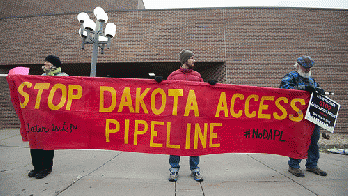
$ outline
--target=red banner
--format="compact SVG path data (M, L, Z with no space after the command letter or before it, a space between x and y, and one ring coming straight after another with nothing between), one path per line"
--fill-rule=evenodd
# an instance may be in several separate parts
M306 158L312 132L314 125L303 118L311 95L303 91L247 86L221 84L211 85L202 82L180 81L164 81L159 84L153 80L145 79L127 79L80 77L58 77L14 75L7 77L10 88L12 101L21 122L21 134L24 141L29 141L30 148L51 149L106 149L123 151L186 156L195 156L209 154L234 153L260 153L277 154L300 159Z

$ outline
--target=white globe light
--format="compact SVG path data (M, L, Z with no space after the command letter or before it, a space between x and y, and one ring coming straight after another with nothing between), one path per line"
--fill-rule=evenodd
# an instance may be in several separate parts
M106 13L102 14L98 14L98 16L96 17L98 21L104 21L106 23L108 21L108 17Z
M93 32L96 28L96 24L90 19L89 19L85 21L84 24L84 28L86 29L93 30Z
M99 14L105 14L105 11L100 7L96 7L93 12L96 17L98 17Z
M113 23L107 23L106 26L105 31L105 35L107 36L114 37L116 33L116 25Z
M83 23L84 21L89 19L89 17L87 13L82 12L77 15L77 19L78 19L80 23Z

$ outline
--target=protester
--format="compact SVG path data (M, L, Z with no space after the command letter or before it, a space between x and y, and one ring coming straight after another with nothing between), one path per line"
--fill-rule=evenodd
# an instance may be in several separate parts
M61 66L61 62L59 58L60 57L52 56L54 55L50 55L45 58L44 66L42 66L42 68L44 72L42 75L43 76L67 76L69 75L63 72L62 73Z
M188 50L182 50L180 53L180 61L182 65L179 69L173 72L168 76L167 80L183 80L192 81L203 82L203 80L201 76L198 72L194 71L193 72L194 62L195 64L194 56L193 52ZM170 155L169 159L169 163L171 166L170 170L169 168L170 174L169 181L173 182L177 181L178 177L178 173L180 168L179 161L180 163L180 156L172 155ZM199 156L190 156L190 164L191 176L193 176L195 180L199 182L203 181L203 177L200 173L200 168L198 167L199 161ZM158 77L154 79L158 82L162 82L162 77Z
M296 67L296 71L293 71L285 75L281 82L280 88L289 89L293 89L304 90L308 92L313 93L324 94L325 92L323 89L319 88L319 84L315 82L311 75L311 69L314 65L314 61L308 56L304 56L298 58L294 66ZM322 176L326 176L328 174L324 171L323 171L317 166L319 158L319 148L318 143L320 136L320 131L319 126L315 125L313 133L311 137L311 143L309 147L308 153L308 157L306 161L306 171L312 172L318 175ZM305 176L299 165L302 159L295 159L291 158L288 162L289 168L289 172L297 177L303 177Z
M34 167L34 170L31 170L28 174L29 177L34 177L37 179L41 179L45 177L51 173L53 164L54 150L32 149L30 149L30 151L32 159L32 163ZM50 55L45 58L44 66L42 66L42 68L44 72L41 76L67 76L69 75L61 71L61 62L59 58L55 56L51 55Z

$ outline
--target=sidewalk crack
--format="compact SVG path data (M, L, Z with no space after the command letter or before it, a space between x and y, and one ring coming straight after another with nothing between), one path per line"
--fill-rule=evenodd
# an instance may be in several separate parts
M175 182L175 196L177 195L177 186L176 188L177 182Z
M205 194L203 189L202 182L200 182L201 189L203 194L203 196L205 196Z
M283 174L275 169L267 165L261 161L255 158L249 154L246 155L258 162L270 169L283 176L287 178L296 184L302 187L306 190L312 193L317 196L318 196L320 195L316 193L311 190L303 185L297 182L291 178L284 174Z
M73 182L63 189L55 192L55 196L57 196L61 193L65 191L71 187L77 182L84 178L84 177L88 176L98 170L103 167L108 163L112 161L121 154L123 153L121 152L115 156L104 163L92 171L87 174L83 176L78 176L77 179L73 181Z

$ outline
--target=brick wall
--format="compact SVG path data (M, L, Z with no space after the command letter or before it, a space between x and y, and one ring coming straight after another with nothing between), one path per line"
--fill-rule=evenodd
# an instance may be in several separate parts
M223 73L227 74L222 77L226 83L267 87L279 87L280 79L288 72L294 70L293 64L298 56L309 55L317 62L312 74L324 89L336 93L330 97L342 105L337 123L336 132L348 132L347 86L348 80L348 10L292 8L216 8L212 9L141 10L140 10L116 10L108 12L109 20L117 25L117 35L112 41L111 50L106 50L104 55L98 55L98 63L133 62L178 62L178 53L184 48L194 51L198 62L224 62ZM0 37L0 65L40 64L46 55L51 54L58 55L65 64L87 64L91 61L92 47L87 45L84 50L80 50L81 41L78 34L79 23L76 18L76 14L55 15L32 17L10 18L0 20L0 29L3 36Z
M85 0L81 1L71 0L47 0L43 1L35 0L0 0L0 18L9 18L16 17L35 16L50 15L59 14L74 13L85 12L92 12L94 8L98 6L103 8L105 11L112 10L127 10L144 9L144 4L142 0Z
M0 77L0 86L2 90L0 90L0 129L5 128L18 128L20 123L20 122L15 112L10 99L9 90L7 81L5 77Z

